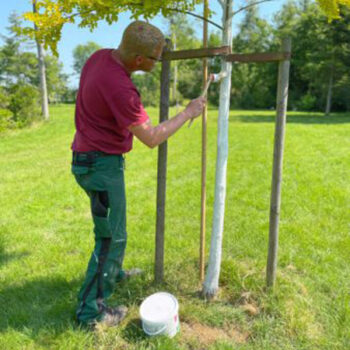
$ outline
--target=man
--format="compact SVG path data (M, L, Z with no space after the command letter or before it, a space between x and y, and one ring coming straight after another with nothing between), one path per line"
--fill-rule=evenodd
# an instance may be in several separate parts
M124 305L112 308L105 305L105 299L111 295L117 281L126 277L122 267L127 236L126 229L126 210L124 180L124 154L132 149L133 135L150 148L156 147L172 135L187 121L200 115L206 102L204 98L200 97L190 102L184 110L172 118L154 127L142 105L139 94L130 77L133 72L140 70L150 72L161 57L165 41L163 35L159 29L145 22L137 21L130 24L124 32L120 46L116 49L103 49L96 52L88 59L82 70L75 114L76 131L72 147L73 152L72 171L78 183L89 196L94 227L95 239L95 247L89 262L84 283L78 295L79 306L77 312L77 318L80 323L91 325L102 322L108 325L116 325L125 317L127 310Z

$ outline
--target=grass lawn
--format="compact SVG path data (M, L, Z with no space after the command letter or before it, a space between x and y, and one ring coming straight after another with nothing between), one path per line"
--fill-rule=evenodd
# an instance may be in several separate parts
M134 151L126 156L126 175L128 207L128 244L125 261L125 268L137 266L145 269L145 274L119 286L110 302L126 304L130 310L127 318L120 327L91 332L77 327L74 320L76 299L93 246L92 226L87 198L70 174L70 145L73 135L73 106L64 105L51 107L51 121L28 129L8 133L0 136L0 349L158 349L162 350L179 349L207 350L248 349L284 350L293 349L350 349L350 180L350 115L333 115L327 118L319 114L289 113L286 135L282 195L278 275L274 292L266 293L265 278L274 124L274 112L230 111L228 178L220 293L215 301L207 302L198 297L201 286L198 280L200 209L201 127L198 119L189 130L186 126L169 141L166 222L165 271L166 282L160 286L153 284L153 266L154 258L157 150L149 150L138 141L134 142ZM175 294L180 304L181 331L174 339L146 337L140 327L139 306L145 297L161 289ZM207 227L207 252L209 252L215 176L217 110L209 110L208 141ZM157 121L157 110L149 108L149 112Z

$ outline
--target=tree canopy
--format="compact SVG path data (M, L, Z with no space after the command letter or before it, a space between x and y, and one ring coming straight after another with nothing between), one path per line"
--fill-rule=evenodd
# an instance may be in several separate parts
M340 6L343 5L350 7L350 0L317 0L317 1L320 5L321 8L326 14L329 19L335 19L340 18Z
M274 18L274 22L271 26L260 16L256 7L250 7L246 9L244 18L232 43L234 52L252 52L279 51L281 37L288 36L292 37L293 57L291 64L291 79L289 105L290 109L305 110L325 110L328 91L332 88L332 111L344 111L350 108L348 93L350 85L349 66L349 25L350 7L340 6L341 2L334 2L339 8L339 19L333 19L331 24L324 15L325 7L330 1L316 3L312 0L287 1ZM234 65L232 74L231 105L236 108L272 108L275 100L277 73L275 64L266 64ZM170 26L164 33L169 36L176 31L176 48L181 49L201 47L201 40L194 29L200 22L190 22L190 17L169 10L166 21ZM186 60L177 62L179 74L176 83L179 100L195 98L199 93L202 85L201 64L200 60ZM150 75L135 75L133 79L140 90L145 105L156 105L159 86L159 67ZM1 75L0 79L8 79L11 68L21 75L26 67L28 72L34 72L31 63L32 57L24 56L27 60L21 69L14 68L14 63ZM210 35L209 46L221 46L221 33L212 31ZM219 98L219 90L211 88L208 94L209 101L217 106ZM210 71L220 71L220 58L210 59ZM4 56L11 46L5 46L2 52ZM0 64L0 69L7 61L3 59ZM77 21L83 20L81 15L75 17ZM97 0L90 0L91 5ZM45 14L44 7L40 13ZM28 80L29 74L24 74ZM49 77L49 91L51 82ZM57 91L56 87L50 91ZM36 0L43 4L42 0ZM103 4L108 5L108 1Z
M97 27L98 21L105 20L109 25L117 21L120 13L130 11L135 19L142 15L145 19L151 18L160 13L166 18L175 12L184 12L193 10L195 5L201 3L203 0L117 0L36 0L37 13L28 12L23 15L26 19L34 22L37 27L37 31L29 27L22 29L22 32L32 37L36 37L39 41L44 43L45 47L50 47L53 52L57 55L57 44L60 39L63 26L67 23L75 23L79 19L78 26L88 28L92 30ZM350 0L316 0L322 9L330 20L339 18L341 4L350 7Z
M45 47L49 46L54 53L57 53L57 43L60 39L63 26L67 23L75 23L77 18L80 18L79 27L86 27L92 30L97 27L98 21L105 20L109 25L117 21L120 13L128 11L132 12L132 17L136 19L142 15L146 19L152 18L160 13L166 17L176 11L188 11L193 10L194 6L202 1L200 0L165 0L99 0L37 0L36 4L38 13L27 12L23 15L26 19L34 22L38 29L36 32L31 28L26 28L22 31L33 38L35 35L38 40L44 43Z

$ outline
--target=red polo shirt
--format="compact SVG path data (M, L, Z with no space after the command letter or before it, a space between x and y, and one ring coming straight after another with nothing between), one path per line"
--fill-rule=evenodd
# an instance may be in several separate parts
M75 116L76 131L72 147L74 151L82 152L93 151L100 151L111 154L124 154L132 149L133 134L127 128L133 125L139 125L149 120L149 118L142 104L139 93L132 81L128 72L117 62L112 57L112 49L103 49L96 52L89 58L84 66L82 71L76 105Z

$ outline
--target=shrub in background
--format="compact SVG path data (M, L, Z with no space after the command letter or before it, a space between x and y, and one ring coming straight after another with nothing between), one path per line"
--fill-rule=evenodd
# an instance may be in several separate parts
M0 87L0 133L4 131L9 128L12 124L12 112L7 108L9 104L9 97L6 91L3 87Z
M303 95L297 103L297 109L303 111L310 111L315 110L315 107L317 99L316 97L308 93L308 94Z
M10 110L6 109L0 108L0 133L10 128L13 124L12 116L13 116Z
M9 103L8 108L13 114L13 120L17 127L22 127L31 124L34 120L39 118L40 114L40 96L39 92L37 88L31 85L27 84L15 84L10 88Z

